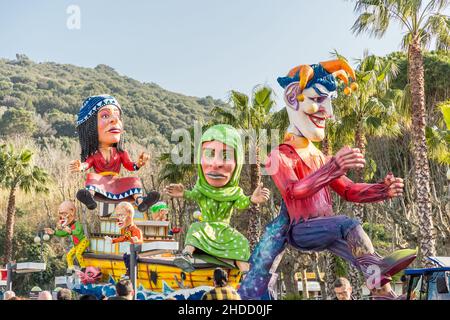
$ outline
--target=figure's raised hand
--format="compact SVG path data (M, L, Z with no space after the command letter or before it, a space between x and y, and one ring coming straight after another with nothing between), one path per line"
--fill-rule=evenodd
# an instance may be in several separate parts
M111 243L112 242L112 238L108 236L105 236L104 238L107 243Z
M44 232L47 234L52 235L55 233L53 229L49 228L44 228Z
M142 167L146 165L146 164L149 160L150 159L150 155L144 152L142 152L139 157L137 163L138 167Z
M69 165L69 171L73 173L76 172L81 172L82 170L82 162L79 160L73 160L75 161L71 161Z
M389 173L384 179L384 184L389 187L388 188L388 196L391 198L395 197L399 197L403 195L404 183L403 179L401 178L397 178L391 173Z
M169 186L165 187L164 192L165 193L172 197L177 198L182 198L184 194L184 186L181 184L170 184Z
M344 174L351 169L357 169L364 168L365 162L364 156L358 148L352 148L345 146L339 150L336 154L334 158L340 169Z
M256 189L254 191L250 199L252 203L257 204L261 204L269 200L270 194L270 190L266 188L263 188L263 184L261 182Z

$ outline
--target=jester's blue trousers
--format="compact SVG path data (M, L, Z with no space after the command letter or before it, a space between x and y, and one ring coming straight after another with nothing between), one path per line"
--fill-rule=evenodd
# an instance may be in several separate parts
M288 243L294 247L302 251L318 251L329 250L356 265L358 264L350 249L349 245L345 239L350 231L359 225L358 221L342 215L336 216L315 218L297 223L291 224L285 204L283 202L278 216L272 222L267 225L264 233L260 241L254 250L249 260L250 268L238 291L242 299L248 300L269 298L267 289L271 276L270 268L276 268L273 264L275 259L285 248Z

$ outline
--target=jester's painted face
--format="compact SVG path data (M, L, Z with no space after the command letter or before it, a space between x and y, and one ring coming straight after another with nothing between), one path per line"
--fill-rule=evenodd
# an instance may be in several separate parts
M121 117L121 113L120 109L116 106L112 105L106 105L99 110L97 114L97 119L98 123L97 127L98 129L99 145L110 146L114 144L119 143L123 129L123 125Z
M70 202L67 201L62 203L59 207L58 211L59 219L59 223L62 228L64 228L70 225L74 222L75 218L76 209L74 204Z
M333 114L331 99L337 95L336 91L328 91L322 84L316 84L300 92L299 82L293 82L286 87L284 97L287 104L287 108L290 124L290 132L295 133L299 133L308 139L315 142L322 141L325 136L325 125L326 119L331 118ZM297 100L301 92L304 97L303 101Z
M214 187L219 188L225 186L230 180L236 167L236 164L234 148L219 141L210 141L202 143L202 148L201 165L204 176L208 184Z

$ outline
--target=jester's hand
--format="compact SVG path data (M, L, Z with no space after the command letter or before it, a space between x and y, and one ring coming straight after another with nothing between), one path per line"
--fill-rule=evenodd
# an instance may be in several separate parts
M364 156L358 148L352 148L345 146L338 151L334 157L336 162L343 174L345 174L350 169L360 169L365 167L365 161Z
M395 197L399 197L403 195L403 190L404 186L403 179L394 177L392 173L389 173L384 179L384 184L389 187L388 188L388 196L391 198Z
M165 187L164 192L165 193L172 197L177 198L182 198L184 195L184 186L181 184L170 184L169 186Z
M144 152L142 152L139 157L137 163L137 164L139 168L145 166L146 164L150 158L149 154L148 154Z
M269 189L265 188L263 188L263 184L261 182L257 188L256 188L251 197L251 202L255 204L261 204L269 200L270 193Z
M139 242L139 238L136 236L135 236L131 237L131 239L132 243L136 243Z
M70 234L72 234L72 230L68 227L67 226L63 228L64 231Z

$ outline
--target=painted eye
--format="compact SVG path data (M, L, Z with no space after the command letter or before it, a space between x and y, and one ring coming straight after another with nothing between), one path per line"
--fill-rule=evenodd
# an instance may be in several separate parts
M222 158L224 161L228 161L233 159L233 153L231 151L227 150L224 150L222 154Z
M321 97L317 97L317 102L320 103L324 102L326 100L327 96L319 96Z
M205 149L203 153L204 156L208 159L213 159L215 155L215 150L213 149Z

